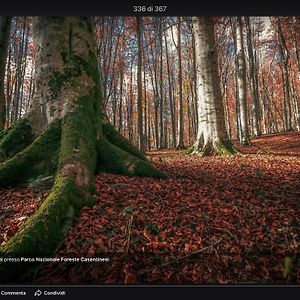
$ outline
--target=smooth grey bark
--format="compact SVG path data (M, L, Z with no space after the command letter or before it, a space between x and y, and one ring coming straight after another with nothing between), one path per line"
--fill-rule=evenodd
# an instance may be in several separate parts
M287 131L293 130L292 125L292 116L290 88L289 71L289 58L290 54L286 44L285 38L282 29L282 24L281 17L278 17L277 20L278 39L278 43L280 55L282 66L283 88L284 96L284 105L283 109L284 113L284 130Z
M4 92L4 80L5 76L6 64L8 50L8 46L10 31L12 17L0 17L0 130L1 130L5 127L6 119L6 104Z
M259 96L259 92L258 83L256 79L258 70L256 69L258 68L254 58L253 47L252 26L251 22L250 17L245 17L246 28L247 34L247 44L249 60L249 67L250 83L250 87L252 94L253 105L252 109L253 117L253 132L255 136L257 136L261 135L260 122L261 116L260 118Z
M175 149L176 146L176 120L174 104L174 99L172 91L172 85L170 65L169 56L168 46L167 39L166 31L165 30L164 35L165 46L166 56L167 72L168 84L169 104L171 117L172 137L172 144Z
M82 26L78 25L81 21L76 18L70 18L50 17L48 18L35 18L33 26L33 37L35 41L36 53L36 65L42 66L36 69L35 78L36 91L30 104L28 115L27 117L31 119L31 124L35 133L40 133L55 119L62 118L67 114L75 110L78 105L77 99L86 95L87 91L93 88L95 84L93 79L80 69L80 65L83 60L88 62L92 51L95 55L93 35L86 35L86 25ZM58 30L60 24L62 28Z
M197 154L206 155L211 153L226 154L234 154L236 151L228 137L226 129L223 103L220 85L220 80L218 72L218 61L214 35L214 25L211 17L193 17L193 33L195 37L196 67L197 99L198 97L198 129L196 142L194 144L192 153Z
M160 93L159 97L160 115L159 113L160 125L160 133L159 148L165 148L166 146L164 142L164 98L163 91L164 87L163 80L163 48L162 29L163 28L162 24L162 20L163 19L159 18L159 29L160 35L159 35L160 55L160 68L159 73L160 77L159 84L159 89Z
M247 103L246 100L246 69L245 52L244 48L243 27L242 18L237 16L236 29L236 47L237 45L236 53L237 51L238 68L237 72L238 74L237 78L238 80L238 87L239 101L240 115L241 137L241 143L244 145L250 145L250 139L248 125Z
M176 19L178 20L177 37L177 46L178 66L178 137L177 141L178 139L177 149L181 149L185 147L184 142L184 124L183 103L183 96L182 75L182 67L181 46L181 16Z
M137 25L136 32L137 36L138 54L137 76L138 96L137 100L138 120L138 131L139 145L139 149L143 152L147 151L146 150L145 140L144 136L143 127L143 116L142 99L143 95L142 94L142 31L141 33L142 23L141 25L142 20L141 17L137 17Z

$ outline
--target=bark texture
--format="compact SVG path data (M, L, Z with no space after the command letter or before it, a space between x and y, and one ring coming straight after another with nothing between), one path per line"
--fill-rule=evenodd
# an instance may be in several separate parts
M242 18L237 16L236 33L237 58L238 66L237 74L238 88L238 93L240 112L241 137L241 143L244 145L250 145L250 139L248 125L247 109L246 96L246 69L245 52L244 48L243 27Z
M6 63L9 37L10 33L11 22L12 18L10 17L0 17L0 130L1 130L5 127L6 117L6 103L4 95L4 82Z
M198 130L196 142L192 148L192 153L195 154L207 155L212 153L225 154L232 154L236 152L228 137L225 124L224 110L220 86L220 82L218 73L217 56L214 37L214 27L212 18L208 17L193 17L193 27L195 39L196 69L197 94L198 106Z
M1 134L0 149L6 158L0 165L0 188L21 183L33 177L53 175L55 179L51 192L39 209L0 250L1 256L50 256L59 244L63 240L81 208L93 203L91 195L93 188L92 181L95 173L101 169L128 175L150 176L165 178L166 174L154 168L144 155L117 132L109 122L103 110L103 100L95 49L94 34L91 18L85 17L37 17L34 22L34 40L37 53L36 59L37 71L35 79L36 91L28 113L20 124ZM15 264L13 269L8 262L0 265L0 282L13 282L20 281L20 274L29 267L25 264ZM13 153L7 147L9 136L19 134L21 129L28 133L28 139L18 151L13 146Z

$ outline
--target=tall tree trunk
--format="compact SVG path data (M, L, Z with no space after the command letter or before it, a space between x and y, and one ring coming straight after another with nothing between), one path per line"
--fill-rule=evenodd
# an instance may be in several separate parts
M160 136L159 147L161 148L165 148L164 139L164 119L163 117L164 113L164 109L163 105L164 101L163 88L164 88L163 81L163 48L162 29L162 20L163 19L159 18L159 35L160 55L160 72L159 70L160 80L159 84L160 88L159 104L160 108Z
M237 17L236 32L237 57L238 59L238 84L239 98L240 114L241 136L241 143L244 145L250 145L250 139L248 125L247 109L246 94L246 67L244 47L243 30L243 25L241 17Z
M119 100L119 111L118 126L118 130L122 135L123 129L123 84L124 70L122 65L120 72L120 83Z
M285 38L283 34L281 17L278 17L277 21L278 37L278 41L280 56L282 64L283 85L284 99L284 131L288 131L292 130L292 121L291 100L290 90L289 69L289 55L290 57L289 51L286 44Z
M129 90L127 113L127 118L128 134L128 138L131 143L133 140L133 126L132 122L133 106L133 68L131 67L130 71Z
M0 188L25 181L31 178L51 175L55 177L53 188L38 211L26 221L18 231L0 250L0 256L50 256L67 234L79 210L84 206L94 204L91 196L93 175L101 170L133 176L138 175L143 176L166 177L166 175L152 166L141 152L132 145L113 128L103 110L103 98L97 61L92 20L88 17L40 17L35 19L33 28L36 52L36 90L28 114L2 135L0 142L0 151L5 152L4 146L15 141L16 136L28 132L35 137L33 141L0 165ZM0 282L15 282L20 280L20 276L30 264L16 264L0 263ZM20 138L19 143L24 142Z
M149 149L149 139L147 129L148 124L147 113L147 107L148 103L147 98L147 88L146 71L146 58L144 54L143 72L143 76L144 94L144 110L143 108L144 114L144 123L143 121L144 127L144 131L145 145L146 149Z
M198 124L198 108L197 104L198 100L197 97L198 97L197 93L196 78L196 61L195 42L195 37L193 33L192 36L192 54L193 60L192 58L193 64L193 75L194 77L192 83L193 81L193 84L191 83L193 87L193 89L192 93L194 96L194 106L195 122L195 137L196 139Z
M211 17L193 17L193 27L195 39L196 63L197 72L196 75L197 84L199 123L197 137L197 139L193 147L193 153L196 154L207 155L212 153L225 154L234 154L236 150L228 138L226 130L225 121L224 110L221 92L219 75L218 74L218 64L216 47L214 37L214 25Z
M166 32L164 32L164 37L165 45L167 70L168 80L168 85L169 99L169 103L171 119L172 135L172 140L173 146L175 149L176 145L176 125L175 114L175 110L173 102L172 84L171 77L171 72L170 68L169 55L167 37Z
M181 149L185 148L184 143L184 125L183 104L183 97L182 76L182 72L181 43L181 17L178 17L177 39L177 43L178 63L178 91L179 89L178 98L178 140L177 149Z
M143 152L147 151L146 150L145 141L143 129L143 117L142 96L143 98L142 91L142 25L142 21L141 17L137 17L137 33L138 55L137 75L138 95L137 103L138 117L138 131L139 145L139 149Z
M0 130L1 130L5 127L6 119L6 104L4 92L4 80L5 76L6 64L8 49L8 44L10 32L11 22L12 18L10 17L0 17Z
M251 22L249 17L245 17L246 26L247 32L247 44L249 59L249 65L250 85L252 94L253 106L253 123L254 135L257 136L261 135L260 124L260 113L259 100L258 83L255 78L256 78L257 68L255 65L255 61L253 51L253 42L252 33Z

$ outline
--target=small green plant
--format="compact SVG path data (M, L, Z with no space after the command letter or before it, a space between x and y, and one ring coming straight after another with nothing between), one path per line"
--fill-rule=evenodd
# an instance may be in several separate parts
M122 214L124 215L122 216L125 216L132 215L133 211L133 208L130 206L126 206L128 207L125 207Z
M262 170L259 168L254 168L253 172L257 175L258 175L262 174Z
M27 183L27 185L30 189L31 188L38 190L39 194L38 201L43 202L45 197L44 192L44 190L49 189L51 188L54 182L54 178L55 177L51 176L44 177L40 175L38 177L34 178L30 178Z
M197 229L196 228L196 224L194 223L190 223L190 228L193 230Z
M208 219L207 215L203 212L202 211L201 218L203 221L204 222L208 221Z
M110 239L112 237L120 231L120 228L118 227L108 226L103 228L98 232L106 234Z
M159 232L158 225L156 224L146 224L145 226L148 231L152 234L157 235Z
M41 189L47 189L51 188L54 182L54 178L53 176L49 176L45 177L41 175L37 176L39 177L34 178L30 178L28 181L28 187L32 188Z

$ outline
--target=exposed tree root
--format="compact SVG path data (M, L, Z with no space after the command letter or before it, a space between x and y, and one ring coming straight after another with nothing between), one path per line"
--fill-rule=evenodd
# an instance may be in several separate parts
M131 143L118 132L112 125L108 123L104 123L103 125L102 123L102 130L104 135L110 143L114 144L115 145L121 149L138 158L142 160L148 161L147 160L147 159L143 153L139 150Z
M250 140L242 140L241 143L243 146L251 146L252 144Z
M178 146L180 145L176 146L176 148L174 149L179 150L184 150L188 148L185 146Z
M45 132L28 147L13 158L4 163L1 167L1 184L3 179L6 184L14 182L22 168L28 177L38 164L46 164L42 171L46 171L48 166L49 152L45 153L47 146L53 152L60 146L58 169L55 182L51 192L40 208L20 229L13 238L11 238L1 251L3 256L33 256L37 255L44 256L51 255L58 245L63 240L72 224L77 212L85 205L91 205L93 202L90 195L92 174L96 166L96 139L92 129L87 133L85 126L80 126L78 118L89 128L88 116L80 111L71 114L65 118L60 126L61 121L52 123ZM0 282L7 282L15 280L20 280L19 276L26 267L26 264L16 264L12 270L9 264L4 263L0 265Z
M167 176L164 172L160 171L153 167L149 161L140 159L119 148L108 141L103 137L98 143L98 153L99 157L98 159L99 169L105 170L109 172L131 176L147 176L157 178L167 178Z
M56 180L52 191L40 208L19 230L14 237L13 236L1 250L3 256L20 257L35 257L37 256L46 257L51 255L66 235L74 220L79 209L85 205L91 204L91 198L88 198L88 192L84 192L86 187L79 188L75 181L68 176L59 175ZM34 266L34 264L29 265L22 263L4 263L0 265L0 282L12 282L21 280L19 277L26 268Z
M32 132L31 127L25 118L15 123L14 126L5 130L1 131L0 136L0 163L12 157L19 152L29 145L30 145L33 140L34 136Z
M45 257L50 256L64 239L81 207L94 204L91 195L93 190L92 179L97 169L132 176L149 176L159 178L167 178L166 174L154 168L150 162L140 154L138 150L116 132L114 128L109 126L105 126L106 138L100 134L97 142L98 131L90 114L85 108L81 108L68 115L62 120L51 123L46 130L27 147L12 158L0 164L0 187L19 183L29 178L43 174L47 175L50 171L57 176L51 192L39 209L0 250L0 255L4 257L31 257L40 256ZM35 264L17 263L1 263L0 268L0 282L18 282L23 280L19 275L26 271L27 276L31 276Z
M0 164L0 188L25 181L40 175L55 175L55 181L52 190L38 211L31 217L24 224L0 251L2 256L50 256L63 240L77 213L83 206L91 204L92 180L97 168L132 176L134 175L166 178L166 174L154 168L144 155L119 134L105 119L105 114L102 110L102 100L99 73L93 34L92 19L87 17L45 18L37 18L33 27L37 51L36 62L39 66L44 65L34 77L37 87L32 105L27 117L30 123L28 127L25 120L6 132L1 132L0 139L2 155L4 162ZM33 265L0 263L0 282L17 282L21 280L20 274ZM48 123L46 130L32 141L31 128L36 135L43 130ZM41 117L40 109L49 112ZM101 120L106 121L102 127Z
M57 150L59 149L61 130L59 121L52 123L47 130L34 140L31 144L11 158L0 164L0 188L6 187L14 184L18 184L42 174L47 176L55 173L57 166Z
M201 146L198 142L190 149L189 154L190 156L194 155L198 156L219 155L234 155L239 153L238 149L234 146L230 140L226 140L228 141L220 141L216 144L214 146L211 142Z

